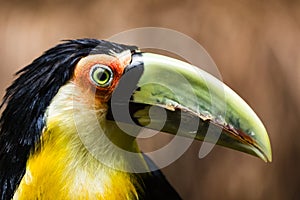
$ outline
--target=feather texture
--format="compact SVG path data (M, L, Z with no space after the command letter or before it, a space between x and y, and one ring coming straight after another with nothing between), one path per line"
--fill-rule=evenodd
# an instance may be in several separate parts
M0 199L11 199L25 172L26 167L26 163L31 151L37 146L45 124L45 112L51 101L61 87L72 77L75 65L81 58L90 54L110 54L112 51L118 53L128 49L132 50L137 48L136 47L117 44L101 40L91 39L81 39L77 40L68 40L47 51L41 56L17 73L18 77L7 90L1 108L4 108L0 121Z

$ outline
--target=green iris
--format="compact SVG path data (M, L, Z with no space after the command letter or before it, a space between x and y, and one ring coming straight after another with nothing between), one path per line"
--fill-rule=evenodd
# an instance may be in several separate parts
M103 87L107 87L111 84L113 77L113 73L111 69L107 66L99 64L96 64L91 68L90 75L91 80L98 86Z

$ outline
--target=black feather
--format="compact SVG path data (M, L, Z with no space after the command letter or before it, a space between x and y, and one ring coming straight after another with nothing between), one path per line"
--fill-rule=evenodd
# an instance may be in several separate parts
M167 180L163 174L155 164L149 157L144 154L143 153L144 158L152 172L148 173L143 173L136 175L140 177L142 188L143 186L143 192L139 193L139 199L142 200L154 200L152 199L159 200L181 200L181 198L179 195Z
M17 72L18 77L8 89L7 87L6 94L0 107L4 109L0 121L0 200L11 199L26 170L26 163L31 150L34 150L38 143L43 129L45 125L44 114L52 99L57 93L60 87L66 83L72 77L74 68L79 59L90 54L111 54L111 51L118 53L128 49L133 51L137 48L133 46L122 45L101 40L91 39L81 39L77 40L67 40L60 44L46 51L43 55L36 59L29 65Z

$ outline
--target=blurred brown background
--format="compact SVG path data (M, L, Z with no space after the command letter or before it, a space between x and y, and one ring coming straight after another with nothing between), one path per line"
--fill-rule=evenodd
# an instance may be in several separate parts
M28 64L45 50L55 45L62 39L89 37L103 39L122 31L133 28L147 26L154 26L174 29L188 35L203 45L217 64L225 82L246 100L262 119L269 133L273 149L273 162L269 165L254 157L217 146L206 158L199 160L198 155L200 144L196 141L189 150L177 161L163 170L168 178L184 199L296 199L300 199L300 136L299 132L300 108L300 2L295 0L283 1L276 0L270 1L224 1L220 0L206 1L194 1L190 0L174 1L169 0L123 1L119 0L111 1L68 1L50 0L44 1L29 0L25 1L1 1L0 12L0 76L0 95L2 96L6 87L12 82L12 73Z

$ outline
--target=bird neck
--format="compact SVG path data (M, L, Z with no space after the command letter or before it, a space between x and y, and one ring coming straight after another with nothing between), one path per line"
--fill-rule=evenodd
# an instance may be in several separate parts
M137 194L140 187L135 175L132 172L132 164L128 158L128 152L134 153L135 157L135 163L145 167L146 165L142 155L139 151L138 147L134 138L125 136L115 123L104 120L105 111L101 110L96 111L87 107L81 102L66 100L68 96L66 88L62 88L53 100L47 111L46 126L43 132L40 143L29 157L25 174L15 195L15 199L52 199L137 199ZM120 139L114 139L123 135Z

